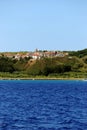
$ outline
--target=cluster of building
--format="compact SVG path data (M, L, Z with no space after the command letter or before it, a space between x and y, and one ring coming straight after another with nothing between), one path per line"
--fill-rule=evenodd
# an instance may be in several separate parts
M27 52L23 53L23 52L14 53L6 52L8 53L3 53L3 55L7 57L12 58L19 60L20 58L24 59L22 58L27 58L32 57L30 58L37 60L35 59L40 59L44 57L52 58L53 57L64 57L68 55L68 53L67 52L53 51L40 51L36 49L34 52Z

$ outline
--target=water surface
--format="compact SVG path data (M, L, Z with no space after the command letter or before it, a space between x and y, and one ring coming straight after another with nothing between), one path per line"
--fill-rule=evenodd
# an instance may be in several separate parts
M20 81L14 80L1 80L0 83L0 130L87 130L87 82L81 81L77 81L49 80L18 80Z

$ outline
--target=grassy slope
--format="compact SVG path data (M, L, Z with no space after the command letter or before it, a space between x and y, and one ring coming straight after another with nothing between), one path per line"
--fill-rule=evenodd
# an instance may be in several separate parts
M86 49L84 50L83 50L75 52L70 52L70 55L65 57L46 58L45 58L38 60L22 60L14 62L13 67L14 65L15 71L12 73L6 72L4 73L5 72L0 72L0 77L3 78L1 77L20 78L30 78L28 77L32 78L33 77L42 78L46 77L51 78L55 77L56 78L82 78L87 77L87 49ZM62 68L61 67L63 68L67 66L70 66L72 70L63 72L61 71L62 72L58 71Z

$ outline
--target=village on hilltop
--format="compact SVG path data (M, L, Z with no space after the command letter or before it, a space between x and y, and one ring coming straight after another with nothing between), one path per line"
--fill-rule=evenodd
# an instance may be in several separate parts
M19 60L20 60L20 58L24 59L25 58L29 58L29 57L36 60L36 59L40 59L46 57L50 58L57 57L64 57L68 55L68 52L54 51L50 51L44 50L44 51L36 49L34 52L6 52L0 53L0 56L4 56L9 58L13 58Z

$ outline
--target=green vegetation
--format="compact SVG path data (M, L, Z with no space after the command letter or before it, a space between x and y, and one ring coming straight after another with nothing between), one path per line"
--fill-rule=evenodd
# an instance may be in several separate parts
M5 55L0 56L0 78L47 78L45 77L52 78L86 78L87 76L87 49L85 49L83 50L74 52L69 52L69 55L64 57L59 57L47 58L43 58L35 60L31 59L30 57L28 58L21 58L18 60L13 57L14 58L10 58L3 56Z
M85 50L73 51L72 51L68 53L72 56L76 56L80 58L81 58L87 55L87 49L83 49Z

